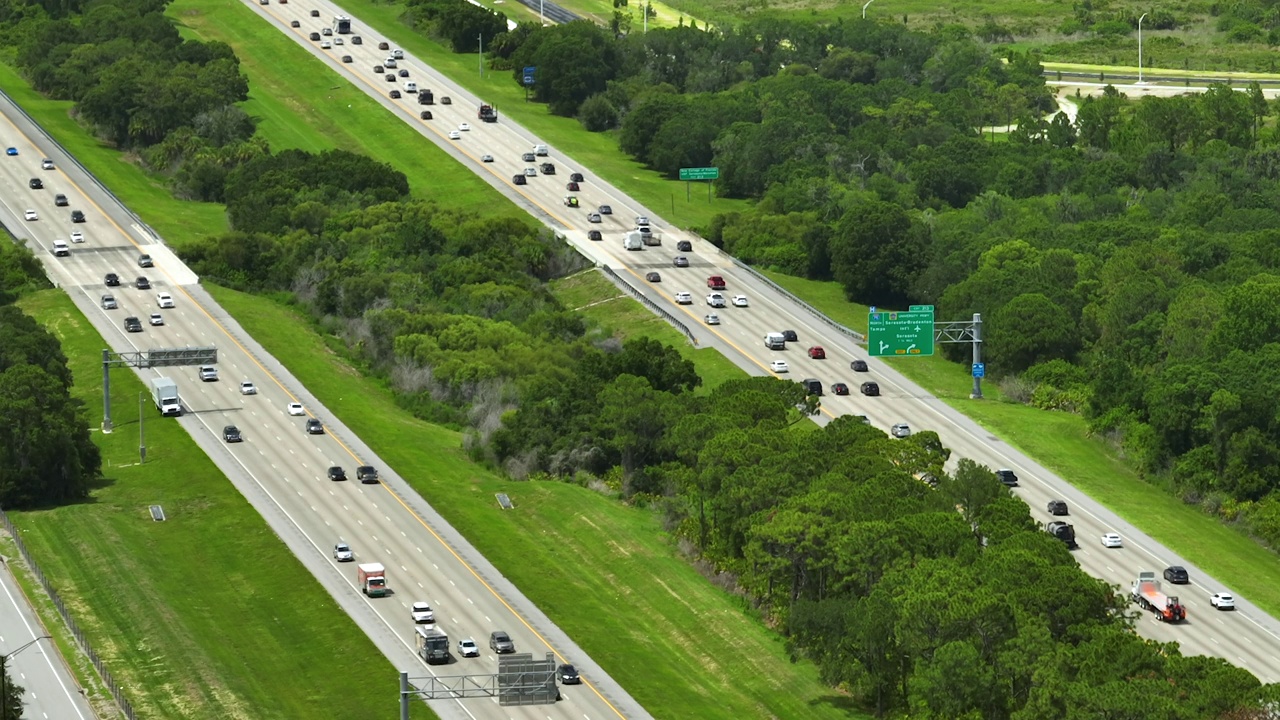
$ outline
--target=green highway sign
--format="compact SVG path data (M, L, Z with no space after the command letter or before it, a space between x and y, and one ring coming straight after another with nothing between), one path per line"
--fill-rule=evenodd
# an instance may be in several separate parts
M698 180L715 180L719 178L719 169L714 167L708 168L681 168L679 172L679 179L683 181Z
M869 354L874 357L932 356L934 347L934 316L932 307L926 306L929 310L916 310L903 312L875 311L869 314L867 343Z

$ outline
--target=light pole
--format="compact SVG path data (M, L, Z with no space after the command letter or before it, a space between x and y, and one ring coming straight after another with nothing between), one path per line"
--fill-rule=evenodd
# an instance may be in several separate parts
M1147 14L1145 13L1139 18L1138 25L1138 84L1143 84L1142 63L1142 24Z
M543 0L539 0L540 25L541 26L545 27L545 21L543 11L544 4Z
M139 396L139 446L140 462L145 462L146 456L146 452L144 428L144 393L140 391ZM0 716L0 720L3 720L3 716Z
M8 690L7 681L7 663L9 659L14 656L43 639L50 639L52 636L44 635L38 637L9 653L0 655L0 720L7 717L7 694Z
M478 58L479 74L482 79L483 77L483 37L482 33L478 35L479 49L479 60ZM4 720L1 717L0 720Z
M862 19L866 19L866 11L869 6L875 0L869 0L862 6Z

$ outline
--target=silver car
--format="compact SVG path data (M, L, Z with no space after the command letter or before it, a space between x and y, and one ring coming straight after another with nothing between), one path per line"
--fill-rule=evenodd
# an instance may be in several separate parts
M890 434L895 438L904 438L908 437L912 434L912 430L907 423L898 423L891 426Z
M333 554L334 559L340 562L349 562L354 560L354 555L348 544L340 542L335 544Z

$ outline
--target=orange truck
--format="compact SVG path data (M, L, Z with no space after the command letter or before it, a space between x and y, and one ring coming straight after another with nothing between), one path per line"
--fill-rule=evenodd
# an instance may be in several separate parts
M1133 601L1143 609L1153 613L1159 621L1175 623L1184 621L1186 617L1186 611L1179 601L1179 597L1166 595L1162 590L1160 581L1156 579L1156 573L1152 571L1141 571L1137 580L1132 583L1131 593Z

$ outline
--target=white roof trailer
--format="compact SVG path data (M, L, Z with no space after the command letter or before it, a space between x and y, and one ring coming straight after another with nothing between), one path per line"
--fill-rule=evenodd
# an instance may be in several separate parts
M334 19L333 26L334 33L339 34L351 34L351 18L337 14Z

